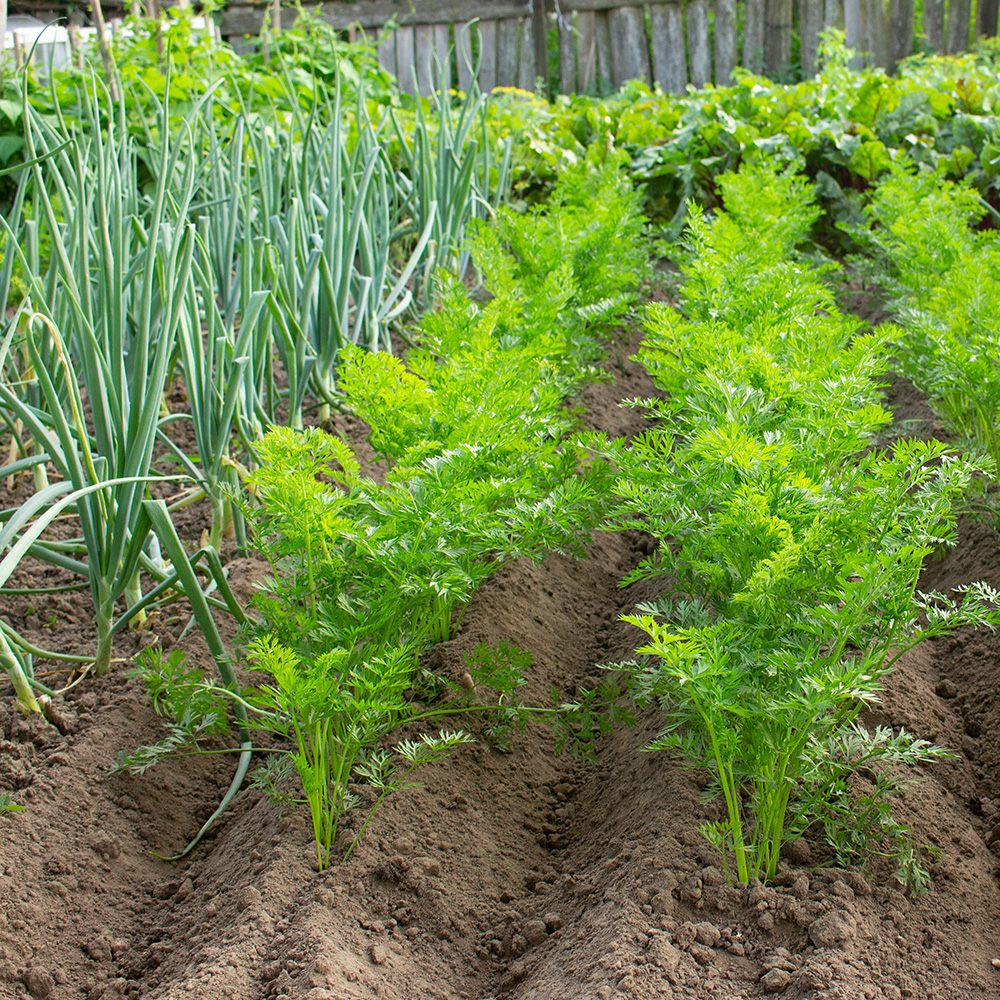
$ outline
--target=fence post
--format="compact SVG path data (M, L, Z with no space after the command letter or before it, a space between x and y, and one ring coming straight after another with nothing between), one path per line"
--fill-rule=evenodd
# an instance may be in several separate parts
M791 54L792 0L766 0L765 12L764 64L766 73L773 78L789 66Z
M983 37L993 37L997 35L998 23L998 11L1000 7L997 0L978 0L977 6L976 39Z
M708 14L706 0L688 0L687 9L687 20L691 83L697 87L702 87L711 81L712 75Z
M864 26L862 11L862 0L844 0L844 14L845 42L847 47L854 50L858 55L851 63L851 67L856 70L861 68L865 49Z
M947 54L957 54L967 50L970 30L971 10L971 0L950 0L948 19Z
M934 53L942 54L945 49L945 0L924 0L923 9L923 33L929 46Z
M764 9L764 0L746 0L745 7L744 36L743 44L742 63L743 67L758 75L763 72L765 26Z
M824 7L824 28L828 29L830 28L843 27L844 14L843 7L843 0L825 0Z
M608 12L608 22L614 73L613 81L616 87L631 79L640 79L648 84L650 80L650 70L644 11L642 7L622 7Z
M817 56L819 44L819 38L823 17L822 0L799 0L799 28L801 51L802 79L810 79L817 73Z
M890 0L889 27L889 73L895 73L899 62L911 54L913 41L914 13L914 0ZM980 0L980 11L984 0Z
M731 77L737 61L736 38L737 13L735 0L716 0L715 7L714 34L714 53L715 57L714 80L717 86L728 86L731 82Z
M688 81L686 52L684 35L683 12L679 2L673 1L655 5L651 9L651 42L654 80L667 93L685 93Z
M548 25L545 0L533 0L532 11L532 29L534 49L534 66L536 79L540 78L543 82L542 87L542 96L548 96L549 84L547 44L547 33Z
M614 72L608 12L605 10L595 11L596 62L597 72L598 89L601 93L613 87Z
M560 91L564 94L572 94L577 92L576 60L576 40L574 36L573 11L561 12L557 13L558 26L560 70Z

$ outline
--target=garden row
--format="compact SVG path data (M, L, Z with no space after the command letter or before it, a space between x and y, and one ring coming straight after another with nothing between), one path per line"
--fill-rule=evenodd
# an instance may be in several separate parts
M658 421L630 447L615 446L608 455L618 470L618 523L650 532L660 544L629 578L664 577L667 595L628 619L649 636L636 661L623 665L633 703L660 702L667 724L650 749L674 749L707 769L726 804L725 819L702 828L727 865L731 854L739 881L775 876L781 846L817 825L842 865L883 842L899 863L899 881L920 890L927 876L887 805L901 782L886 765L931 761L943 752L918 737L880 727L871 732L857 721L862 709L877 701L883 678L905 651L925 639L962 625L995 625L1000 619L996 592L981 582L965 589L958 604L941 594L922 595L916 589L924 558L956 540L956 521L979 466L938 441L898 440L891 448L879 449L879 433L892 421L880 394L897 330L886 326L865 334L858 319L840 313L826 282L832 269L794 254L820 214L811 187L792 171L747 164L739 174L720 178L724 208L710 221L694 211L683 247L681 310L650 306L647 339L640 356L663 398L629 401ZM877 775L869 787L855 786L859 767ZM907 188L898 182L879 191L878 203ZM916 286L927 280L925 268L905 272Z
M989 270L995 243L968 228L987 208L979 195L941 179L970 165L938 148L965 111L931 101L931 88L867 74L860 89L835 52L803 109L821 92L852 121L871 118L846 166L868 182L918 149L935 152L937 171L916 182L900 167L876 192L868 215L878 228L852 231L892 263L907 336L885 327L868 335L838 310L826 282L833 269L795 251L815 229L831 186L761 166L757 155L822 152L831 126L810 132L802 112L759 121L777 94L748 79L699 112L716 115L726 100L760 100L732 154L741 172L720 173L725 157L706 164L711 187L677 196L689 219L683 254L682 314L653 306L643 359L663 398L635 401L657 424L629 446L580 436L568 401L595 372L600 329L631 305L646 263L639 197L621 174L613 123L600 120L575 165L564 154L546 207L521 211L503 207L515 152L537 141L533 105L441 96L411 117L338 91L265 117L245 108L230 119L209 86L178 119L150 90L140 112L91 83L78 125L41 113L24 92L20 110L26 160L5 225L0 293L23 292L0 346L0 410L11 438L2 477L33 476L34 494L0 516L0 587L31 557L66 573L55 589L90 588L98 643L93 657L40 648L0 620L0 656L24 711L46 710L58 693L34 676L35 659L67 661L98 677L109 668L114 637L176 591L187 597L216 661L223 688L178 655L149 655L142 668L153 703L168 719L169 739L138 751L123 765L142 771L164 756L226 733L231 709L238 723L240 762L224 810L258 750L269 751L259 781L274 794L309 801L320 868L328 864L357 780L376 788L374 808L415 769L469 738L465 730L417 736L406 727L463 714L481 737L502 743L530 711L516 702L526 658L506 644L477 651L461 684L422 671L422 653L453 635L476 588L503 564L556 551L580 552L592 529L633 527L654 535L660 547L628 580L664 576L668 595L630 618L650 639L625 671L632 707L661 702L669 721L655 748L678 748L714 775L727 817L703 831L738 879L774 876L781 844L819 823L842 863L888 837L906 883L922 885L921 864L885 806L899 782L882 768L869 790L847 788L858 766L932 761L942 751L909 734L866 730L856 720L903 649L956 626L1000 621L993 590L976 583L960 601L915 592L923 558L954 539L956 518L979 467L940 444L905 441L880 451L882 379L894 350L955 428L997 459ZM221 556L226 535L270 560L274 574L249 609L235 601ZM385 468L365 474L344 441L306 426L313 405L322 422L336 406L362 417ZM241 688L213 615L231 613L247 632L242 662L267 674L257 688ZM533 708L575 739L605 725L593 715L610 686L573 707ZM924 144L885 141L906 93L913 116L937 107ZM178 510L207 499L212 523L192 556L174 525ZM165 401L179 376L188 408L172 413ZM725 208L709 220L695 202L718 199ZM403 329L410 340L404 363L391 352Z

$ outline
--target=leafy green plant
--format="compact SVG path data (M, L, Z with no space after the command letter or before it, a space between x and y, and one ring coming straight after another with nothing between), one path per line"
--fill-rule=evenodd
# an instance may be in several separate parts
M424 737L419 744L401 743L396 750L410 766L399 779L390 776L390 758L377 750L378 741L395 729L406 706L402 696L409 685L412 657L406 646L367 657L344 649L330 649L311 663L304 664L295 653L272 638L263 635L252 641L247 652L255 669L268 672L273 682L262 684L246 702L256 726L291 740L296 749L290 753L312 815L319 869L327 867L343 814L358 805L349 785L357 768L381 790L375 809L388 792L402 787L413 768L440 758L469 737L462 733L442 733L437 737ZM366 821L346 852L345 861L367 825Z
M19 812L24 810L24 806L15 803L10 797L8 793L0 793L0 816L9 813Z
M918 894L927 888L927 875L917 860L909 829L893 818L893 800L916 780L906 775L921 765L933 763L952 754L901 730L896 732L880 724L871 732L855 722L826 741L812 740L805 751L807 767L794 799L791 832L803 831L812 823L821 824L826 842L832 849L838 864L846 865L877 850L896 862L899 884Z
M665 398L632 402L664 421L625 445L604 448L619 472L617 524L653 533L659 549L625 579L669 578L673 595L625 618L649 637L632 664L623 665L632 699L639 707L659 702L668 722L650 750L673 748L710 773L726 804L726 818L704 829L727 867L732 854L737 879L774 877L781 846L797 826L799 788L844 774L835 753L824 759L816 748L842 746L854 756L859 738L854 723L863 706L876 702L883 676L905 651L924 639L963 625L995 626L1000 620L997 594L983 583L969 587L959 604L915 592L924 557L954 541L957 513L978 466L938 442L898 441L890 454L870 447L888 416L878 402L887 333L853 338L854 326L839 317L818 276L789 259L811 216L809 192L779 175L753 169L746 183L764 187L758 200L728 177L722 181L734 207L711 223L694 214L685 271L696 278L683 293L687 320L656 310L642 358ZM907 747L929 759L937 753L924 744L873 738L867 745L866 763L902 761ZM878 803L868 818L868 832L894 833ZM770 217L786 207L793 224L770 233Z
M858 235L889 269L888 280L896 295L894 304L905 331L897 339L901 372L927 395L932 406L964 444L988 455L994 480L1000 477L1000 428L996 419L1000 402L1000 362L997 357L994 319L1000 303L1000 284L994 279L1000 256L995 232L975 233L971 228L986 212L987 206L973 189L951 183L939 175L914 176L900 169L880 185L866 214L876 228Z

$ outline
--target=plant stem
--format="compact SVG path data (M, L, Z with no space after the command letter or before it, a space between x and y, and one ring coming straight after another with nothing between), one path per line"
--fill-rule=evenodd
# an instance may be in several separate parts
M18 710L25 716L41 712L41 708L35 696L30 683L19 662L2 631L0 631L0 662L3 666L11 683L14 688Z
M99 584L99 597L96 603L97 617L97 645L94 662L94 675L100 677L107 673L110 666L113 639L112 622L114 604L108 584L102 580Z

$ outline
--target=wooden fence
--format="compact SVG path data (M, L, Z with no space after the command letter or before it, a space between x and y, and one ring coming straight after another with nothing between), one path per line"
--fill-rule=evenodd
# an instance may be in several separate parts
M380 64L397 76L405 92L429 94L439 66L446 85L467 89L471 68L478 60L480 85L485 91L501 85L529 90L548 87L550 71L547 41L553 29L558 33L558 54L550 76L563 93L610 90L633 78L660 85L666 91L681 92L689 85L726 84L738 65L780 80L814 75L820 34L828 26L844 29L848 45L863 54L864 62L893 70L898 61L913 50L915 38L929 51L954 53L966 50L974 38L997 35L998 0L922 0L922 12L915 18L914 0L656 0L485 0L474 5L467 0L336 0L311 8L337 29L368 32L376 42ZM280 0L235 0L217 17L222 36L239 48L248 36L257 36L266 20L274 28L290 27L297 15L294 6L281 7Z

